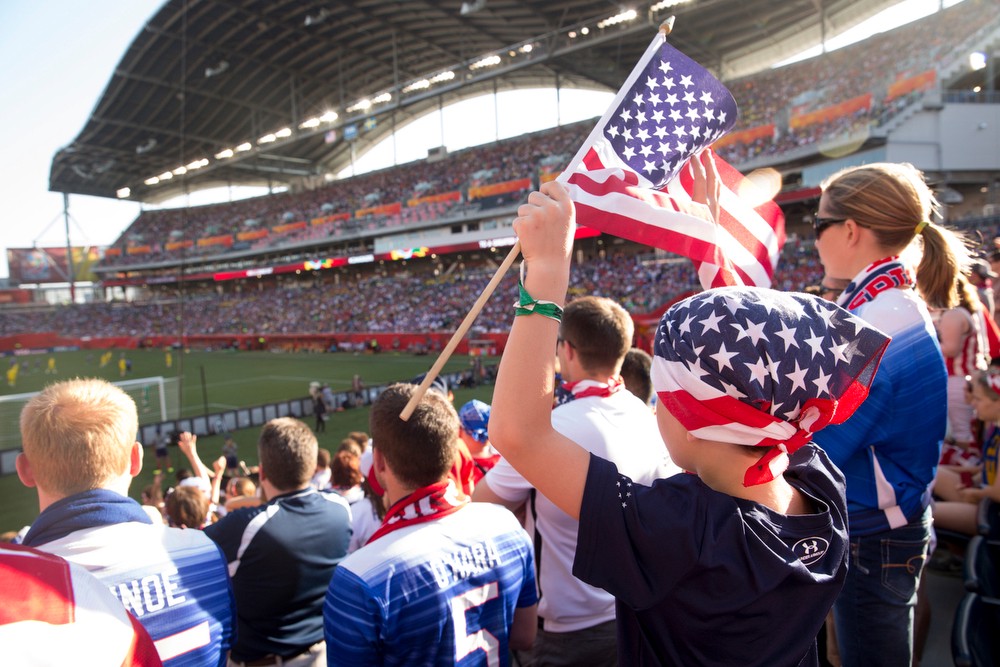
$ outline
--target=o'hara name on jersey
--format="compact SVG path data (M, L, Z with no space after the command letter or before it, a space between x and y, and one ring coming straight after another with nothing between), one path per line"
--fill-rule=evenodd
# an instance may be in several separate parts
M177 593L179 585L176 581L177 569L147 575L141 578L123 582L110 586L112 592L137 618L141 618L144 614L156 612L166 608L182 604L186 599L184 595Z
M495 544L490 540L484 540L446 555L442 558L429 563L434 576L440 588L447 588L456 581L465 579L479 573L493 569L501 564L501 558Z

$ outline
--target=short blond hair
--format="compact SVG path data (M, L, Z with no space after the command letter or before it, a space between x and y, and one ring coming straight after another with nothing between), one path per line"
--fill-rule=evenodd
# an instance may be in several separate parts
M108 481L125 473L128 469L132 449L138 429L138 415L133 399L116 386L99 379L75 379L50 385L30 400L21 411L20 420L23 450L38 486L48 492L66 496L101 487Z

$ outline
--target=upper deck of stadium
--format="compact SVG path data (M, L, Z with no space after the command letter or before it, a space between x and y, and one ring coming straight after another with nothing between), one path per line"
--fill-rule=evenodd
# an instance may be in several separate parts
M698 0L637 3L630 19L620 4L603 1L457 0L306 2L252 0L244 2L170 0L155 14L126 51L80 134L54 156L50 176L51 191L113 197L126 186L132 200L154 202L212 185L302 183L348 164L352 148L357 153L418 116L461 98L517 87L550 86L616 90L640 55L658 23L671 14L678 16L671 43L727 80L756 72L841 32L889 6L895 0Z

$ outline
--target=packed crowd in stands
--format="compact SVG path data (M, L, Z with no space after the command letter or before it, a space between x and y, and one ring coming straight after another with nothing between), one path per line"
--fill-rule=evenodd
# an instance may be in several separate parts
M433 263L413 263L408 270L396 269L390 274L371 272L333 276L316 273L315 279L247 280L234 289L219 295L212 286L192 289L185 294L184 318L186 334L420 332L451 332L457 327L495 270L493 263L466 266L435 276ZM0 335L51 330L78 336L141 336L176 333L181 310L174 293L147 302L123 303L99 303L58 307L44 312L10 311L0 321ZM591 258L574 270L573 291L579 294L601 294L620 300L632 313L649 313L668 300L697 288L697 277L687 260L655 261L648 255L619 253ZM516 277L508 275L474 324L478 331L505 331L509 324L509 307L517 298ZM647 290L652 284L668 288L662 291Z

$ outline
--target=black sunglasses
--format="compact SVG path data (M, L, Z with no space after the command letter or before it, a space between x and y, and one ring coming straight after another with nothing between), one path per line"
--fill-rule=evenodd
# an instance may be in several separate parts
M849 218L841 218L821 217L817 210L813 215L813 223L816 239L818 239L827 228L835 224L839 224L844 222Z

